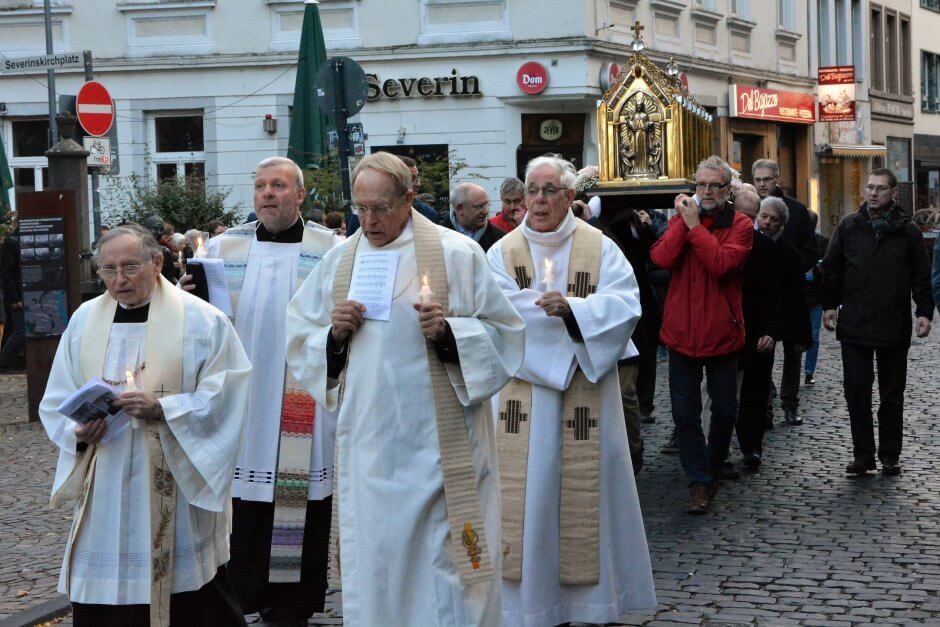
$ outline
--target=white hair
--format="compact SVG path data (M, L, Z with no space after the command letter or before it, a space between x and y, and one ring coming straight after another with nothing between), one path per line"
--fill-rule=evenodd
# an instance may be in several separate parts
M775 196L768 196L761 201L760 206L761 209L769 208L775 210L782 224L787 224L789 216L788 208L783 199Z
M577 174L573 165L568 161L556 156L546 156L535 157L527 164L524 178L527 186L532 172L539 168L546 166L551 167L559 176L559 182L562 187L573 189L574 184Z

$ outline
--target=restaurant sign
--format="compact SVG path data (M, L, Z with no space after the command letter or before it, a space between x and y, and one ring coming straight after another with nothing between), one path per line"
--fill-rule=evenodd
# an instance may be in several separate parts
M812 94L782 91L754 86L731 84L729 91L729 113L731 117L735 117L771 121L811 124L815 122L815 102Z
M818 68L818 80L819 118L820 122L854 121L856 117L855 87L856 87L854 66L831 66Z

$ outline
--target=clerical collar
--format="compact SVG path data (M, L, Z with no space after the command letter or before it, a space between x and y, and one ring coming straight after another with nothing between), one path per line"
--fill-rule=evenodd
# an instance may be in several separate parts
M577 227L577 219L569 209L565 217L556 230L549 232L542 232L536 231L529 226L529 213L526 214L520 227L523 229L523 234L528 240L537 244L552 246L556 246L560 245L570 237Z
M145 303L147 304L132 308L128 308L119 303L113 321L115 323L146 323L148 318L150 302Z
M304 230L304 222L299 216L297 220L290 228L273 235L260 221L255 233L257 241L281 243L298 243L302 241Z

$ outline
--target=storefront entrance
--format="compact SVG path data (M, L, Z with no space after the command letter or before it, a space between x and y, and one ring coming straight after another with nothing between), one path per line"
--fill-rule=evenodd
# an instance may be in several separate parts
M526 165L532 158L549 153L555 153L572 162L578 170L583 166L583 154L585 115L581 113L566 113L564 114L522 114L522 143L517 150L517 177L523 178Z

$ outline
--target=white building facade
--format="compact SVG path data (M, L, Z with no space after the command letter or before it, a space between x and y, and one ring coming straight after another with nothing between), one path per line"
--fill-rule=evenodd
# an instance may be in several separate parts
M459 178L473 177L495 199L503 178L519 175L529 157L557 151L581 165L597 163L595 108L613 64L627 57L637 20L650 57L663 64L674 57L694 93L715 116L715 150L749 175L751 161L768 156L781 161L784 187L805 201L811 192L814 168L813 119L773 120L729 105L729 87L812 97L816 75L807 34L811 11L802 0L320 0L328 54L353 57L370 76L369 100L356 121L363 123L367 152L382 148L426 158L439 156L467 164ZM55 51L93 50L95 78L107 86L115 100L121 177L133 172L148 178L203 174L209 188L230 188L229 202L251 209L251 173L261 158L286 154L303 4L297 0L81 1L53 2ZM0 75L0 131L19 189L42 189L47 108L44 73ZM45 52L41 1L0 0L0 53L10 58ZM74 95L85 78L81 70L56 71L57 93ZM265 130L265 117L277 120L275 132Z

